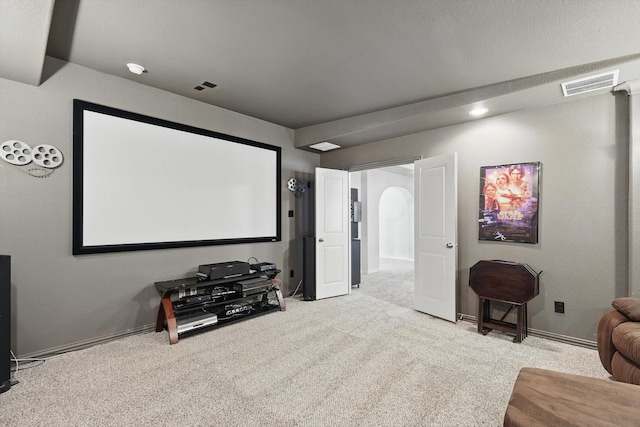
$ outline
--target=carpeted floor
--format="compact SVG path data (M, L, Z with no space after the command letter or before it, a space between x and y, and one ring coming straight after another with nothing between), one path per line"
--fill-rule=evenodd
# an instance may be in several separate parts
M353 288L352 295L311 302L288 297L286 312L276 312L181 339L177 345L169 345L167 332L142 334L50 358L42 365L17 372L19 383L0 396L0 426L439 426L500 426L519 368L530 366L608 379L594 350L529 336L520 344L513 343L510 335L492 333L486 336L477 333L475 324L467 322L450 323L412 310L412 271L400 268L395 273L388 270L366 275L360 288Z
M414 267L412 262L382 258L380 261L380 270L370 274L363 275L363 280L365 284L360 290L367 295L401 307L412 309L414 308L413 297L414 299ZM358 288L353 288L354 292L358 291Z

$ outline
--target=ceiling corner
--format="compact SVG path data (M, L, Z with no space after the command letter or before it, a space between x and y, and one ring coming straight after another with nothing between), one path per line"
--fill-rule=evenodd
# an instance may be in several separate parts
M55 0L25 0L21 1L0 1L0 58L0 78L11 80L35 86L39 86L41 82L48 40Z

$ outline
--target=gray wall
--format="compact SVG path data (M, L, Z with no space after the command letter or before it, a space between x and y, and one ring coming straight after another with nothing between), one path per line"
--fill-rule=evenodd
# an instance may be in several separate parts
M93 342L154 325L159 301L153 282L192 276L200 264L233 260L246 260L253 256L262 261L274 261L283 271L281 277L286 292L292 291L302 275L300 232L304 229L303 214L288 218L288 210L305 210L304 204L287 190L286 181L291 176L309 180L319 162L319 155L293 148L293 131L289 129L78 66L47 58L46 74L50 76L39 88L0 78L0 141L15 139L31 145L50 144L60 149L65 157L65 163L48 178L34 178L15 166L0 160L0 253L12 255L12 349L18 356L40 354ZM72 218L72 102L75 98L282 147L282 242L202 247L77 256L71 256ZM295 269L295 277L289 278L289 269ZM144 174L145 165L140 164L140 173Z
M60 148L66 161L50 178L35 178L0 160L0 253L12 255L12 350L19 356L41 354L98 341L153 325L159 301L153 282L193 275L198 264L253 257L276 262L283 270L282 278L286 291L292 291L301 279L301 235L311 232L308 195L297 199L285 187L289 177L312 182L314 167L320 164L320 156L293 148L293 132L289 129L47 57L47 79L39 88L0 78L0 141L15 139L34 145L46 143ZM481 259L509 259L530 264L535 270L543 270L540 295L529 304L530 326L538 330L593 341L597 322L615 297L625 295L627 275L627 248L628 104L625 96L606 94L576 100L562 104L495 117L322 155L322 167L347 169L354 165L418 155L425 157L456 151L459 155L459 275L460 313L476 315L476 297L467 287L469 267ZM72 202L72 101L76 98L283 147L282 242L219 246L79 256L71 256ZM532 245L483 242L477 241L477 197L480 166L541 160L540 244ZM566 314L553 313L553 300L565 300ZM294 209L294 219L286 214Z
M481 259L503 259L526 263L538 271L543 270L540 280L540 295L529 304L530 327L536 330L593 342L596 338L596 327L601 315L611 309L610 303L615 297L625 295L627 284L627 228L628 132L629 124L627 96L608 93L575 100L539 109L523 111L329 153L322 155L322 167L347 169L355 165L420 155L427 157L453 152L458 152L458 207L459 256L458 263L459 312L476 316L478 299L468 286L469 268ZM478 199L480 166L539 161L542 165L540 189L539 243L535 245L478 241ZM565 314L554 313L554 300L565 301Z

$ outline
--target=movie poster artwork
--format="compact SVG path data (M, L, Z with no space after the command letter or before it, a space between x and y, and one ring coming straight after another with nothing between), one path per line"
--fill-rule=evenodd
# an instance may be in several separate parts
M480 167L479 228L479 240L486 240L504 242L538 243L538 206L539 194L538 190L540 166L540 162L533 162L494 166Z

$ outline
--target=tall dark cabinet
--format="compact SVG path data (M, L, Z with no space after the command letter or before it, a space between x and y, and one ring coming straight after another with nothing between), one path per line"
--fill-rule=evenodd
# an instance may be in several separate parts
M360 287L361 279L361 239L351 239L351 253L352 257L351 270L351 285L354 286Z
M351 188L350 192L351 212L351 287L355 286L359 287L361 282L361 240L359 239L358 226L362 219L362 203L358 199L358 189Z
M4 255L0 255L0 393L4 392L10 389L11 385L10 375L11 365L10 333L11 329L11 292L11 269L10 264L11 260L10 256Z

